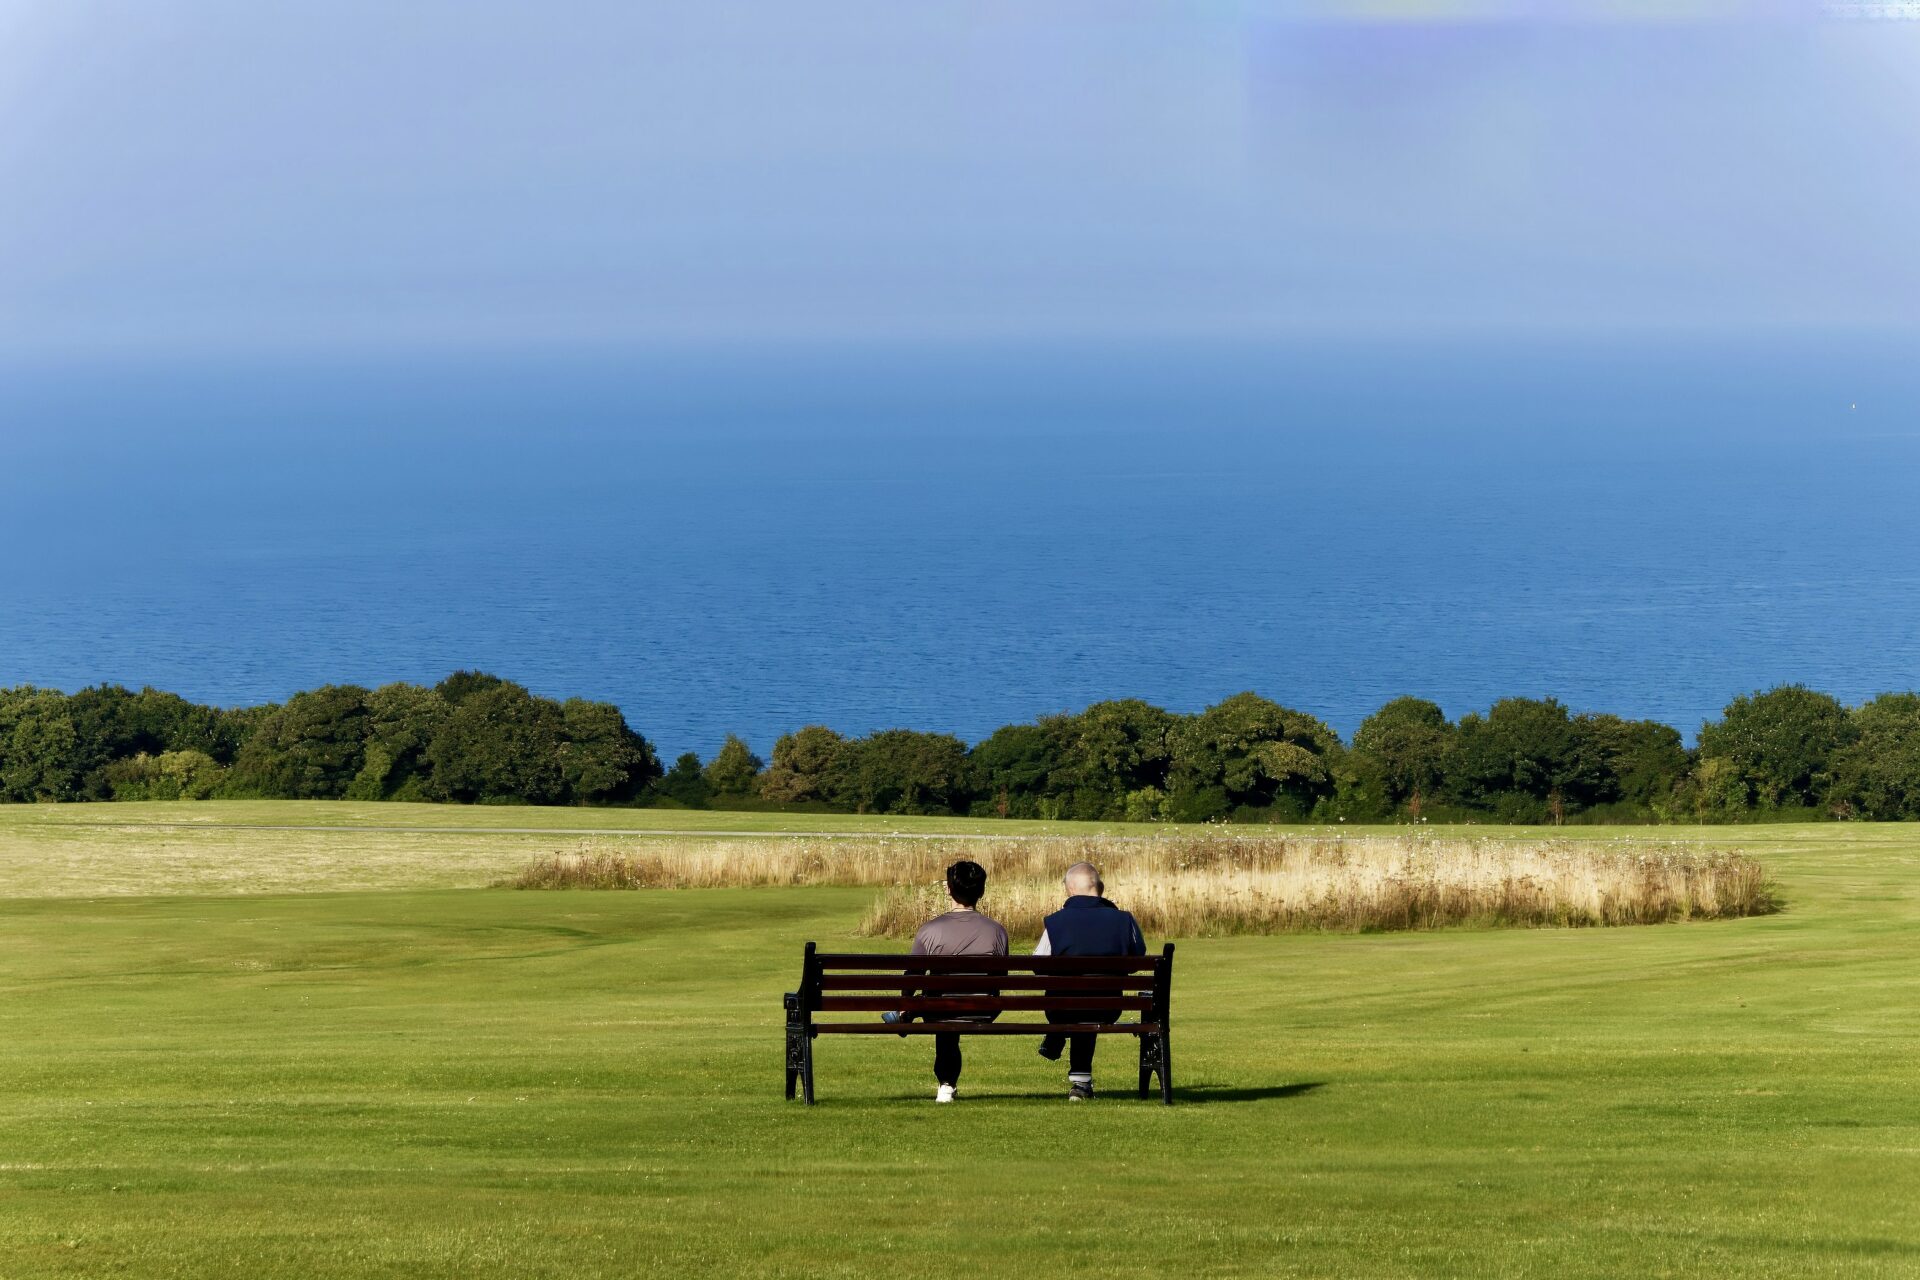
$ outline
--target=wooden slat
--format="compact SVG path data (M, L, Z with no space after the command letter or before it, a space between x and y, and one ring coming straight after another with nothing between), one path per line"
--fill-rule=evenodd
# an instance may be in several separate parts
M820 969L906 971L909 967L933 974L962 973L994 974L1016 972L1074 975L1078 974L1151 973L1159 960L1155 956L989 956L983 955L915 956L903 954L820 953L815 958Z
M818 985L828 991L958 991L972 993L988 990L1039 990L1113 992L1152 991L1155 976L1114 974L1100 975L885 975L861 976L840 974L823 976Z
M889 998L882 996L824 997L818 1003L819 1010L829 1012L852 1011L890 1011L941 1013L1076 1010L1148 1010L1153 1002L1149 998L1116 996L1007 996L978 995L928 998Z
M949 1021L928 1023L920 1022L892 1025L875 1022L847 1023L815 1023L811 1030L819 1034L888 1035L921 1035L948 1032L966 1035L1011 1035L1095 1033L1135 1035L1160 1033L1161 1027L1159 1023L1092 1023L982 1022Z

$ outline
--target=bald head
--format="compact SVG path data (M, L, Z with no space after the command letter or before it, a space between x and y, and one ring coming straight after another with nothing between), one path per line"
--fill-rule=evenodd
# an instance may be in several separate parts
M1082 861L1068 868L1063 877L1065 890L1069 896L1098 896L1101 882L1098 870L1090 863Z

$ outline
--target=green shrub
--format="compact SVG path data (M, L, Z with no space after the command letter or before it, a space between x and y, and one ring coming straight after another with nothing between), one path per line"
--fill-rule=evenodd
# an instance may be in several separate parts
M143 753L105 765L102 772L113 800L206 800L217 794L225 780L227 770L201 750L162 752L156 756Z

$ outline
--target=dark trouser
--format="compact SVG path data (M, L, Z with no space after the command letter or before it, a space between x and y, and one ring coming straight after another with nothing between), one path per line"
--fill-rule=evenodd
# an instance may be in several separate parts
M963 1066L963 1060L960 1046L961 1036L956 1033L936 1033L934 1037L935 1046L934 1073L938 1083L946 1085L957 1085Z
M1073 1074L1091 1074L1094 1056L1099 1037L1091 1033L1077 1033L1069 1036L1069 1072Z
M961 1037L958 1033L937 1032L933 1037L935 1044L934 1073L939 1084L957 1085L963 1066L963 1061L960 1045ZM980 1022L991 1023L997 1018L997 1014L958 1017L953 1021Z
M1067 1036L1054 1034L1043 1037L1041 1050L1051 1057L1057 1057L1063 1042L1068 1046L1069 1072L1076 1074L1091 1073L1093 1060L1099 1036L1092 1033L1078 1033ZM1086 1022L1110 1023L1120 1021L1121 1010L1075 1013L1075 1019Z

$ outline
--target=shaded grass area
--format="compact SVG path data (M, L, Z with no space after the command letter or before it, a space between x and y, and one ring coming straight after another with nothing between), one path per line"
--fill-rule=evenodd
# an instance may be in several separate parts
M932 1107L927 1045L884 1037L820 1041L821 1104L810 1112L780 1100L779 996L797 977L800 942L846 940L870 898L866 890L811 888L588 895L448 891L0 902L0 1275L435 1276L798 1275L915 1277L959 1274L1299 1276L1911 1276L1920 1268L1920 1099L1920 860L1910 828L1817 828L1776 834L1763 854L1789 905L1782 915L1651 929L1222 938L1182 943L1174 990L1177 1107L1114 1097L1066 1108L1057 1072L1020 1041L969 1043L963 1104ZM1126 1062L1102 1047L1102 1083L1123 1082Z

